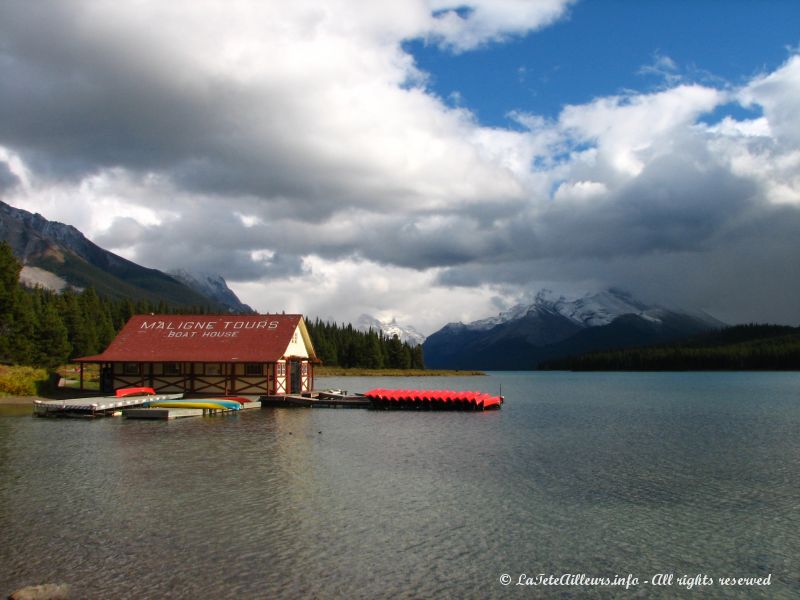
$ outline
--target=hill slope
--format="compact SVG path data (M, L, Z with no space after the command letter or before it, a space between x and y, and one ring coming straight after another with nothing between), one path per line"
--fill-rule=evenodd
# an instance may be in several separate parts
M559 370L800 370L800 328L763 325L742 325L691 337L668 344L600 352L593 352L545 362L540 365L540 369Z
M198 293L217 302L233 312L242 313L251 313L255 312L250 306L241 302L234 292L229 288L224 278L217 274L202 272L191 272L185 269L170 270L169 275Z
M223 304L196 291L159 270L144 267L103 249L89 240L76 228L57 222L49 221L40 215L12 207L0 201L0 239L9 242L15 255L27 268L35 268L33 277L40 278L49 273L64 281L67 285L80 289L93 287L99 294L113 298L124 298L186 306L201 306L224 312L228 310Z

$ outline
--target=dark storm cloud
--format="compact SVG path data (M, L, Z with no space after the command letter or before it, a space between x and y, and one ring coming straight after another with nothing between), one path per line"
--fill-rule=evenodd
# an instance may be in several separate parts
M693 84L566 107L557 120L529 117L530 131L488 129L466 111L449 108L415 83L413 59L402 51L401 40L437 31L429 21L402 32L371 18L343 36L336 28L342 19L320 20L291 5L255 2L245 7L254 13L203 5L165 3L23 2L0 3L0 151L19 159L27 170L24 184L0 161L0 194L20 193L18 204L70 201L73 214L91 215L101 205L118 218L94 240L149 266L220 272L229 280L242 282L308 276L306 263L363 263L375 271L404 269L422 289L437 272L439 285L503 289L535 287L542 281L618 285L642 294L754 317L800 320L800 308L790 300L800 291L796 262L799 206L796 149L800 58L746 86L738 101L763 106L763 118L714 129L699 120L718 104L735 102L734 93ZM493 33L455 29L447 35L467 37L445 45L463 50L518 29L511 21ZM405 3L387 3L381 10L405 10Z
M68 175L78 177L102 167L122 165L143 169L172 161L196 141L192 132L202 131L203 115L196 105L187 107L186 96L179 95L171 84L169 71L137 68L137 59L149 49L129 47L123 38L104 46L81 29L81 13L57 2L18 3L9 2L0 7L0 35L4 39L0 75L7 84L0 87L0 139L16 148L39 169L56 177Z
M793 206L750 206L732 214L710 239L669 250L618 253L612 256L604 255L562 256L556 253L547 253L528 259L476 262L446 269L439 276L438 280L442 285L470 287L480 284L506 285L513 281L523 286L545 281L568 286L577 283L586 287L617 285L648 301L681 307L701 308L728 322L772 322L800 324L800 315L797 299L800 295L800 261L794 260L799 251L800 209ZM614 229L606 234L625 236L625 230ZM567 231L570 237L578 233Z
M11 170L7 162L0 161L0 196L6 191L15 187L20 183L19 179Z
M323 165L317 165L287 124L298 117L292 94L239 85L231 79L205 77L188 71L157 39L146 45L146 34L139 37L112 36L119 24L109 23L110 31L106 33L81 22L81 10L72 10L69 3L8 2L0 6L0 79L5 82L0 88L0 142L16 149L38 173L55 179L80 178L104 168L119 167L142 172L153 170L167 174L180 186L191 191L225 196L254 195L288 213L298 212L309 219L329 215L349 191L346 175Z
M159 225L143 226L128 218L118 218L97 241L101 246L116 248L132 247L136 249L136 261L168 270L177 265L190 270L222 273L229 281L247 281L295 276L303 273L302 255L272 250L276 245L274 239L270 240L263 224L247 228L236 215L223 207L212 206L204 210L189 211L180 218L166 221ZM171 240L167 245L163 240Z
M619 285L649 300L681 306L702 307L731 322L769 320L800 323L800 263L800 206L792 204L777 205L767 200L764 182L735 174L720 165L703 145L692 142L648 163L638 176L612 190L587 198L563 198L544 203L503 229L512 251L488 254L441 271L437 280L441 285L469 287L487 284L501 286L516 282L522 287L544 281L572 285Z
M535 258L545 252L549 255L570 258L604 257L698 250L708 247L720 233L750 210L757 190L753 183L720 168L699 166L696 157L672 154L650 163L638 177L607 196L588 203L558 202L541 214L534 227L540 237Z

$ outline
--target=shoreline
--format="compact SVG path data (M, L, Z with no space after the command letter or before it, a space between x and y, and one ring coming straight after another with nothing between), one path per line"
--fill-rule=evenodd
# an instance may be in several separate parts
M423 377L486 376L486 372L475 370L445 370L441 369L419 370L378 369L345 368L335 367L317 367L315 377ZM18 406L33 405L36 400L49 400L74 397L82 394L86 396L98 393L91 390L80 391L67 388L60 388L58 393L53 397L49 398L37 395L31 396L22 396L16 395L0 396L0 406Z
M323 367L315 367L314 377L421 377L486 376L485 372L477 370L458 370L436 369L369 369L359 368Z
M33 405L35 400L45 400L47 399L37 396L0 396L0 405Z

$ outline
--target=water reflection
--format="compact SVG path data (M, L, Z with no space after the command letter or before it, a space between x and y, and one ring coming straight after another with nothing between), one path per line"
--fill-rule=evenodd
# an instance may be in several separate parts
M437 387L492 390L501 381L508 401L501 411L486 414L344 410L260 410L223 417L156 422L105 419L90 422L11 417L0 420L0 594L33 582L68 581L81 598L153 597L188 598L208 597L337 598L426 597L501 598L509 592L498 583L499 574L531 572L644 573L666 570L719 575L773 573L772 597L799 594L797 565L789 559L799 553L797 500L800 459L800 410L795 399L796 379L779 374L627 374L505 374L477 379L436 380ZM421 382L352 380L320 382L320 387L421 387ZM675 590L648 590L647 597L674 597ZM616 597L604 590L587 591L597 597ZM703 592L708 597L726 597L717 589Z

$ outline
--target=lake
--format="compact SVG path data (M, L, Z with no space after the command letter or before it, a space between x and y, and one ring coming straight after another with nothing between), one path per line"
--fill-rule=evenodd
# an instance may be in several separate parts
M365 391L373 387L474 389L506 395L502 411L471 413L306 409L261 409L228 416L151 422L113 418L88 421L33 418L3 411L0 427L0 597L26 584L70 582L76 598L654 598L690 597L701 587L704 598L800 598L800 373L591 373L533 372L458 378L318 378L317 387ZM721 586L720 577L752 579ZM703 587L699 575L714 579Z

